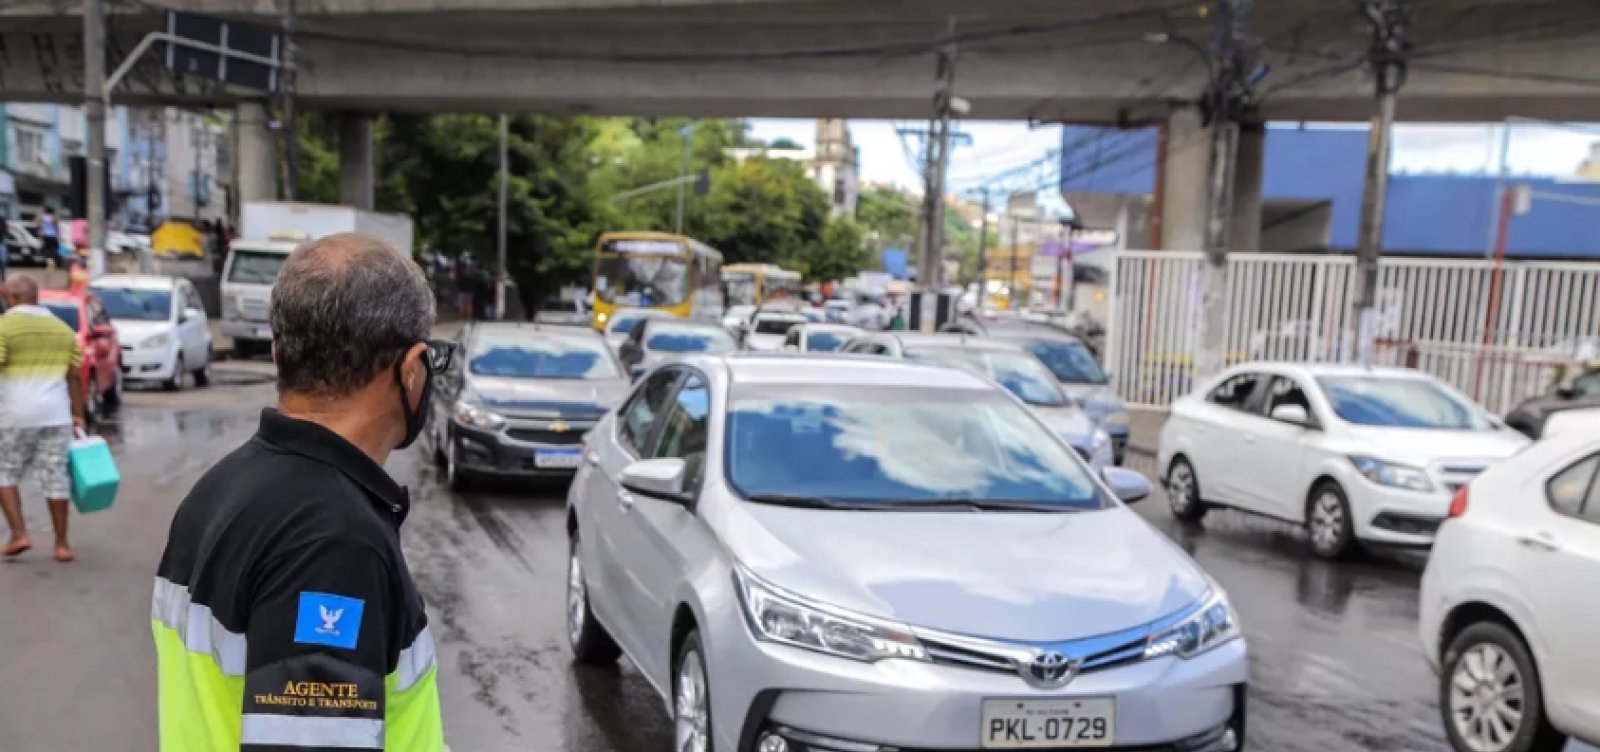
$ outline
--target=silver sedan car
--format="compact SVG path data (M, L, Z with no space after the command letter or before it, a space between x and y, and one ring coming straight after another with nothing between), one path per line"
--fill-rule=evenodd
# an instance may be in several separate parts
M583 466L568 496L568 627L577 660L605 664L625 653L668 702L678 752L876 752L938 750L1094 748L1173 752L1231 752L1243 746L1248 655L1223 589L1176 546L1125 506L1150 491L1143 476L1116 467L1097 474L1016 397L970 370L933 364L827 356L699 355L668 362L644 377L627 400L587 436Z

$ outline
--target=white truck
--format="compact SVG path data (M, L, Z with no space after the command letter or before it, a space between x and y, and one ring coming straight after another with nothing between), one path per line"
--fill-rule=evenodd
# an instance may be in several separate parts
M241 208L238 238L231 243L221 280L222 333L233 339L235 356L248 357L268 349L272 336L268 316L271 291L287 255L304 242L337 233L358 232L382 238L410 258L413 250L413 222L405 215L376 213L345 206L289 202L245 202Z

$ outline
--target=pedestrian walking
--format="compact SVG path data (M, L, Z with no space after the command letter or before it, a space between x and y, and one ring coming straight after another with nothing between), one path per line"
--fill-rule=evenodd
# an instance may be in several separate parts
M277 368L278 406L262 412L258 433L204 474L178 508L158 571L152 601L152 626L158 657L160 746L166 752L197 750L387 749L396 752L442 752L443 744L433 642L424 607L402 554L397 534L409 510L409 494L382 469L389 452L411 445L424 429L435 374L448 366L452 345L428 340L436 316L433 297L417 264L375 237L339 233L304 245L287 259L272 291L269 315Z
M40 256L46 260L54 261L58 259L60 246L60 230L59 223L51 207L45 207L37 219L37 233L41 243Z
M55 559L64 563L75 559L67 537L69 491L68 450L74 429L84 429L84 397L79 369L83 357L75 332L39 303L37 283L20 275L5 282L6 312L0 316L0 508L10 528L10 538L0 553L11 558L32 548L22 513L19 485L24 475L31 473L43 489L56 535Z

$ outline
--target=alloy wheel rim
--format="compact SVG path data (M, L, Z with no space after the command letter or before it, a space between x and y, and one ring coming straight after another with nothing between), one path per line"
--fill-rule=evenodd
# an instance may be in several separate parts
M1173 508L1182 511L1188 508L1192 500L1192 472L1187 465L1180 465L1173 469L1168 485L1168 491L1169 501Z
M1337 546L1339 539L1343 533L1343 505L1337 496L1331 493L1323 493L1318 498L1312 509L1311 532L1313 541L1320 550L1330 550Z
M675 706L675 752L704 752L708 749L707 724L708 719L705 674L698 651L690 650L685 653L679 670Z
M1451 676L1448 701L1451 718L1459 737L1475 752L1501 752L1513 744L1521 728L1526 708L1524 683L1519 669L1509 654L1498 645L1486 642L1474 645L1465 651L1457 661Z
M576 540L574 540L569 558L568 599L568 616L569 638L575 646L580 640L585 620L586 590Z

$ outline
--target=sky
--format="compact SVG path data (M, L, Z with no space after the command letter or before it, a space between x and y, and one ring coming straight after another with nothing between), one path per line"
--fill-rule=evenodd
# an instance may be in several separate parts
M1506 126L1499 124L1463 125L1405 124L1397 127L1391 161L1393 173L1493 173L1499 170L1499 148ZM958 123L958 131L970 134L971 144L954 148L949 169L949 192L958 195L984 183L984 177L1039 160L1060 143L1059 128L1012 121ZM1507 164L1512 174L1570 175L1590 153L1590 145L1600 141L1600 125L1513 122ZM927 121L850 120L850 133L861 155L861 180L870 182L891 183L920 194L921 188L920 169L914 164L921 142L915 135L902 140L896 128L926 129ZM751 135L764 141L784 137L806 146L814 145L815 120L807 119L751 119ZM1315 127L1365 127L1345 125L1320 125Z

